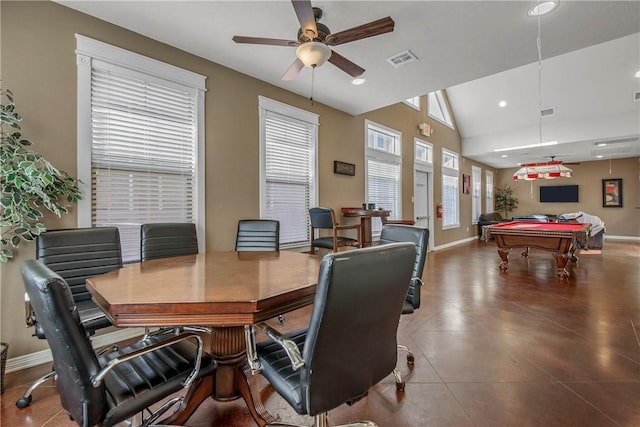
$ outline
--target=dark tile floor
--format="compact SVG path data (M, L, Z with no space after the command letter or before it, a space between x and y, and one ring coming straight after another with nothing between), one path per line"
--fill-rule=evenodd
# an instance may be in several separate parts
M331 421L337 424L359 419L371 419L381 426L398 427L431 426L630 426L640 427L640 244L606 241L604 250L581 253L579 263L568 267L571 276L566 282L556 278L551 253L533 250L528 260L513 251L509 272L501 273L497 267L499 260L494 243L476 242L429 254L425 270L422 307L413 315L403 316L399 329L399 341L412 348L416 356L415 367L410 371L400 354L399 365L407 380L406 393L397 393L391 376L373 388L368 397L351 407L343 406L331 412ZM50 366L43 366L7 375L5 392L2 396L0 425L5 426L73 426L61 409L55 389L52 385L36 390L33 405L20 411L13 405L30 381L48 370ZM208 401L203 404L187 423L191 426L255 426L241 401L222 403ZM284 420L310 423L310 419L298 416L258 378L267 408ZM287 329L303 324L309 315L309 308L287 315Z

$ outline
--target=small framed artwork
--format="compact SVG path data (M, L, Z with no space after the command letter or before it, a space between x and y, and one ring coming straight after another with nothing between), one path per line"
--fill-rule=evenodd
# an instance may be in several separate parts
M623 207L622 179L602 179L602 189L603 207Z
M339 161L335 160L337 161L334 161L334 174L340 174L344 175L355 176L355 164L348 163Z
M470 175L463 174L463 183L462 190L463 194L469 194L470 192Z

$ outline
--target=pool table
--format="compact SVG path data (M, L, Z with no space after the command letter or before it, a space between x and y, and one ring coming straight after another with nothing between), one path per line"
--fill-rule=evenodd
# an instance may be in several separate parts
M569 274L565 267L569 258L574 262L578 261L575 252L578 247L585 247L591 225L579 223L526 222L514 221L487 226L487 231L495 240L498 247L498 253L501 259L499 267L501 271L508 271L508 255L511 248L524 248L521 255L528 257L530 247L551 251L556 261L556 273L561 278L568 278Z

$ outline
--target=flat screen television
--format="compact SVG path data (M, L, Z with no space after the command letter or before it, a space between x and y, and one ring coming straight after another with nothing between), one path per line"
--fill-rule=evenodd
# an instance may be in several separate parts
M540 202L557 203L571 202L574 203L579 202L579 185L564 185L560 186L540 186Z

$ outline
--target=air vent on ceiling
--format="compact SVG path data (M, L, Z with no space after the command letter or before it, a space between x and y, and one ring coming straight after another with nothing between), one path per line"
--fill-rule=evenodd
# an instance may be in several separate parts
M387 58L387 61L397 68L410 62L417 61L418 59L411 51L407 50L391 57Z
M634 91L634 101L640 101L640 91L636 91L635 93Z
M546 108L541 110L541 117L545 117L554 116L555 114L555 110L552 106L552 108Z

